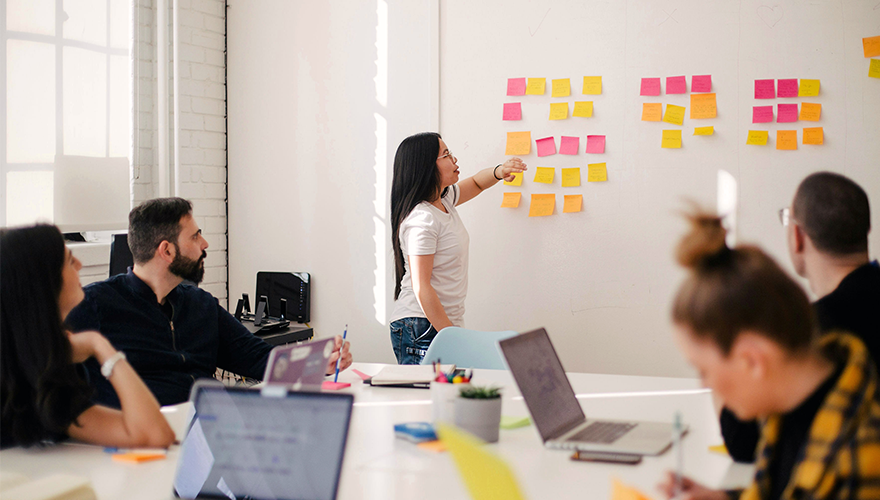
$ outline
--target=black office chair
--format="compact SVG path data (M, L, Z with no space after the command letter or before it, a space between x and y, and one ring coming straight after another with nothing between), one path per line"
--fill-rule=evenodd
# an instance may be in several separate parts
M114 234L111 241L110 252L109 277L119 274L127 273L127 268L133 266L133 258L127 240L127 234Z

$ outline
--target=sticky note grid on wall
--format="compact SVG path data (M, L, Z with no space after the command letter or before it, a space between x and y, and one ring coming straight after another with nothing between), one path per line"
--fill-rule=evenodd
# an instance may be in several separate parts
M665 95L688 95L689 104L681 98L671 98L680 104L665 103L665 111L663 102L642 102L641 122L659 122L684 128L686 118L690 120L705 120L717 118L718 113L716 95L712 90L712 75L691 75L690 92L688 88L686 75L665 76ZM657 144L663 149L683 149L682 129L669 129L667 124L659 129L660 139ZM639 97L646 97L653 101L663 94L662 77L646 77L640 79ZM693 128L693 136L700 136L697 140L704 140L708 136L713 136L715 132L714 125L701 125Z
M777 79L754 79L754 104L751 111L751 124L793 124L800 121L821 122L822 111L821 94L821 83L819 79L790 78L781 78ZM799 130L795 129L785 129L793 125L785 125L771 134L772 130L752 129L747 131L746 146L765 146L770 145L775 136L775 150L784 151L797 151ZM824 145L824 131L822 126L808 126L800 130L801 144L815 146ZM811 101L802 100L806 97Z

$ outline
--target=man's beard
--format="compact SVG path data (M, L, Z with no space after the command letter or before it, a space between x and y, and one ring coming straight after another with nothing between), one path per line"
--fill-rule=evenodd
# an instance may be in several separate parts
M208 254L203 250L200 258L195 260L182 256L179 247L175 245L177 252L175 257L168 268L171 273L185 280L198 284L203 280L205 271L204 266L204 260Z

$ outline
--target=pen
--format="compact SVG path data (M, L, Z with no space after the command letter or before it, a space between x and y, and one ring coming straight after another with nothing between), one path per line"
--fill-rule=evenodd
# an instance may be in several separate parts
M347 323L345 326L343 337L343 343L340 349L339 356L336 363L336 367L334 379L334 383L338 382L339 368L340 363L342 356L342 350L344 347L347 334Z
M674 422L674 445L676 449L676 458L677 462L676 466L675 483L675 494L674 498L680 498L683 492L683 451L681 442L682 434L682 420L680 412L676 412Z

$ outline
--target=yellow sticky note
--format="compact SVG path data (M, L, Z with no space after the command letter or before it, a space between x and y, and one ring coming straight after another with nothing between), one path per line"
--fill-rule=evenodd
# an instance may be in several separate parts
M599 163L595 164L588 164L588 182L603 182L607 181L607 172L606 163Z
M545 95L545 90L546 78L528 78L527 83L526 91L526 95Z
M482 441L475 437L450 425L438 424L437 430L440 440L446 445L469 492L471 498L482 500L525 500L522 492L510 467L500 458L486 450Z
M549 120L559 120L568 118L568 103L564 102L560 103L550 103L550 111Z
M821 104L815 103L807 103L805 102L801 104L801 108L799 118L800 120L809 121L819 121L822 107Z
M712 445L708 447L709 451L715 453L724 455L728 455L729 454L727 449L725 445L723 444L719 444L717 445Z
M693 93L690 97L691 106L690 119L703 119L713 118L717 117L716 93Z
M553 181L555 172L555 168L549 167L537 167L534 179L534 182L538 183L542 183L551 184Z
M593 101L579 101L575 103L573 113L573 117L591 117L593 113Z
M575 167L573 168L562 168L562 187L575 187L580 186L580 167Z
M582 208L583 195L577 194L579 195L564 195L564 204L563 213L571 213L580 212Z
M602 76L585 76L583 79L583 88L582 95L600 95L602 92Z
M705 127L696 127L694 130L694 134L692 135L698 135L705 136L714 135L714 126L707 126Z
M799 88L798 97L807 97L818 96L820 88L820 80L816 79L799 79Z
M748 134L747 145L767 145L769 135L767 131L758 131L750 130Z
M530 206L529 217L544 216L552 215L555 208L555 194L532 194Z
M871 59L870 63L868 76L874 78L880 78L880 59Z
M166 458L166 453L142 452L129 452L127 453L116 453L112 455L112 459L115 461L137 463L147 462L148 461L161 460Z
M641 121L656 121L658 122L662 120L662 103L643 103L643 111Z
M527 132L508 132L507 134L506 155L526 155L530 153L531 139L530 132L526 131Z
M685 114L685 107L667 104L666 111L663 118L663 121L669 123L679 125L683 125L683 121Z
M776 141L777 141L776 150L797 150L797 130L777 130L777 136Z
M661 148L682 148L682 143L681 130L663 130L662 135Z
M814 127L810 128L803 128L803 144L818 145L822 145L824 142L824 133L822 127Z
M567 78L563 79L552 79L552 97L566 97L571 95L570 79Z
M503 192L503 198L501 208L517 208L520 202L522 193L520 192Z
M522 172L516 172L512 174L515 176L514 180L509 182L505 180L503 183L504 185L517 186L522 186L523 179L524 177L524 173Z
M616 478L612 478L612 485L611 500L652 500L636 488L626 485Z
M878 56L880 56L880 36L869 37L863 38L863 45L864 57L867 58Z

